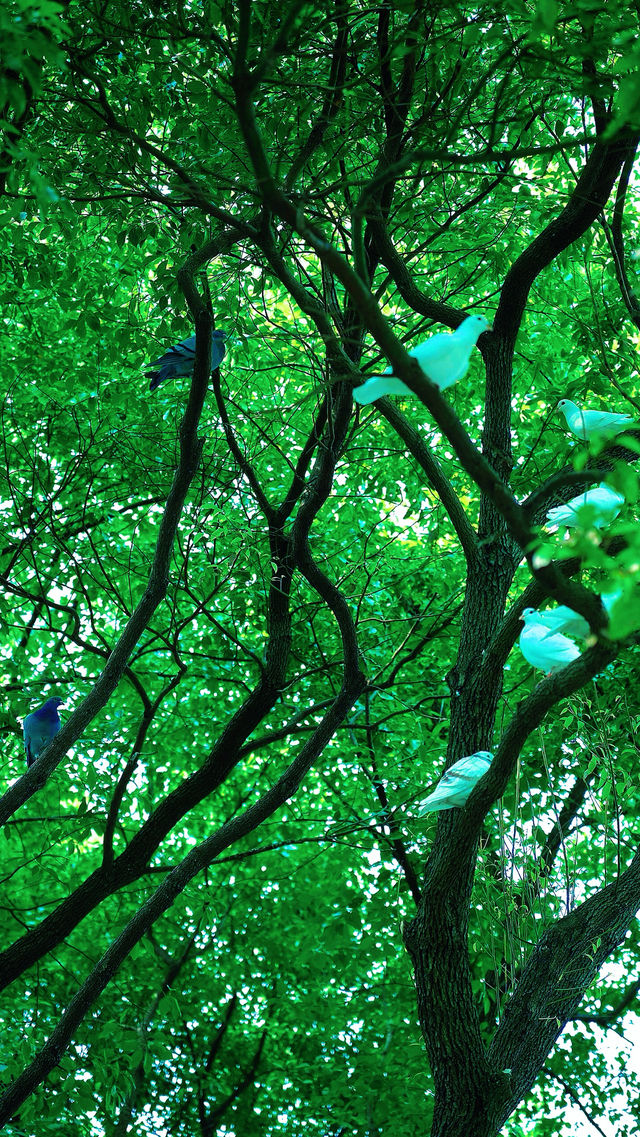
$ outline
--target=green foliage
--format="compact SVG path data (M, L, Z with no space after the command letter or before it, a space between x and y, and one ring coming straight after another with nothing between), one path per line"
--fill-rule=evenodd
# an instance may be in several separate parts
M25 771L19 720L54 691L65 695L67 719L92 690L146 588L177 463L189 379L173 380L148 396L143 364L192 332L176 273L191 253L208 246L197 280L228 338L220 389L238 449L231 449L211 386L198 428L204 451L177 528L166 592L134 646L116 688L42 787L4 824L2 840L3 949L24 935L31 951L43 921L100 873L119 777L136 754L112 834L116 859L149 821L159 834L148 863L130 878L118 878L0 997L4 1086L28 1067L101 957L183 858L269 793L303 747L343 684L343 647L335 612L312 579L293 573L290 654L285 681L238 745L238 760L223 779L162 829L164 802L203 766L226 759L215 747L272 663L274 550L254 483L274 510L282 504L311 437L315 464L283 527L288 539L297 531L323 452L312 432L324 399L332 414L343 382L385 367L384 356L337 274L332 275L304 235L264 208L235 105L232 68L242 32L239 12L224 2L182 6L15 4L1 13L3 130L3 481L0 556L6 788ZM441 497L386 417L368 407L352 418L308 540L315 564L338 589L355 623L362 667L371 684L342 718L291 798L190 879L90 1005L61 1060L30 1092L6 1132L79 1135L126 1132L192 1134L209 1118L212 1132L414 1137L431 1129L434 1095L401 925L416 913L404 857L420 883L436 831L436 817L417 818L417 806L442 773L459 676L455 666L482 624L468 666L474 668L498 631L502 611L484 628L485 611L462 613L469 578L460 540ZM503 281L520 254L565 206L604 104L607 139L638 126L638 44L626 6L516 1L462 12L457 4L389 7L251 4L249 59L262 78L252 93L258 127L273 174L305 219L352 264L362 231L373 292L395 333L410 348L430 333L436 319L408 300L400 277L375 249L371 202L384 211L387 233L423 298L494 317ZM637 783L638 481L634 450L595 453L568 435L554 405L562 395L602 408L638 408L637 339L610 245L611 205L584 237L564 249L534 280L515 349L513 387L499 393L511 410L511 436L487 454L497 468L513 446L512 492L520 502L559 470L601 460L629 504L602 540L592 529L551 536L538 527L540 563L581 564L579 580L597 592L620 588L607 633L621 653L594 681L548 710L542 727L529 733L506 793L486 817L470 910L471 985L483 1040L488 1044L534 946L548 928L631 864L640 802ZM570 1025L505 1133L562 1133L566 1081L595 1118L606 1112L621 1136L634 1130L614 1097L618 1070L595 1026ZM397 400L486 547L496 535L480 490L430 411L417 398ZM487 428L482 359L475 351L468 374L445 395L476 447ZM635 927L581 1007L594 1013L617 1007L638 962ZM506 663L492 747L538 680L515 646ZM507 608L521 598L532 574L495 513L504 543L483 570L486 610L494 603L499 569L513 562ZM585 781L585 795L553 857L544 856L577 777ZM415 79L399 146L387 89L401 90ZM469 736L481 729L487 692L481 689ZM626 199L624 234L638 225L636 202ZM628 1073L627 1100L637 1109L638 1081Z

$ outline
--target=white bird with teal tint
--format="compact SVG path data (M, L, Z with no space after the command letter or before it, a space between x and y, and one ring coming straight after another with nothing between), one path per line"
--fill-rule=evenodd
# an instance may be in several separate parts
M530 625L538 625L545 629L547 636L558 633L585 639L589 634L589 624L581 615L565 605L560 605L540 613L531 607L523 609L522 618L527 620Z
M569 607L564 605L559 605L541 612L531 608L524 608L522 615L523 620L526 616L530 625L539 625L547 630L547 637L555 633L559 633L568 636L574 636L580 639L586 639L590 634L590 630L587 620ZM601 595L600 599L608 615L621 595L621 590L607 594Z
M465 757L456 762L445 772L434 791L426 798L418 815L422 816L429 812L447 810L465 805L473 789L482 776L486 773L493 759L493 753L482 751Z
M587 490L561 505L551 508L547 515L547 526L555 528L563 525L568 528L587 527L602 529L617 517L625 501L624 496L602 482L596 487Z
M611 437L622 432L633 425L633 418L626 414L587 409L583 409L569 399L561 399L557 405L564 415L568 428L579 438L585 442L595 437Z
M574 642L565 635L551 631L535 619L539 614L530 608L524 610L521 617L525 625L519 639L519 646L525 658L534 668L539 669L550 675L577 659L581 654Z
M483 316L468 316L454 332L436 334L408 353L417 360L425 376L441 390L448 388L464 376L468 368L471 352L479 337L490 325ZM364 405L369 404L384 396L392 394L415 395L404 382L393 374L393 369L389 366L382 375L372 375L365 383L354 390L353 395L355 402Z

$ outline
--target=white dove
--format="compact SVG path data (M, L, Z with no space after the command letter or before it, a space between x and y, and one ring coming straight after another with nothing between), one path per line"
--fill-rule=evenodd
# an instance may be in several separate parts
M589 636L590 632L588 623L581 615L565 605L559 605L553 608L540 612L530 608L524 608L521 618L528 617L528 624L537 624L547 629L547 636L558 633L585 639ZM607 594L600 595L600 599L608 615L621 595L620 590Z
M525 625L519 639L519 646L526 660L535 668L540 669L549 675L560 669L579 657L581 653L573 641L564 635L552 632L534 619L538 613L531 609L525 609L521 617L524 621Z
M573 498L564 504L551 508L547 515L547 525L554 528L563 525L569 528L581 527L580 512L589 506L592 514L590 525L599 530L615 519L625 501L624 496L602 482L596 487L587 490Z
M475 785L487 771L493 759L493 753L482 751L462 758L451 766L443 775L436 788L423 802L418 816L422 816L429 812L445 810L463 806L468 799Z
M468 316L454 332L436 334L408 353L417 360L426 377L443 390L457 382L467 372L471 352L479 337L490 325L483 316ZM415 395L402 380L393 375L392 368L388 367L383 374L371 376L364 384L356 388L353 393L354 400L361 405L369 404L386 395L392 394Z
M613 436L620 433L633 424L633 418L628 415L580 408L577 404L567 399L561 399L556 406L562 411L569 429L581 440L586 441L596 436Z
M548 636L557 633L564 633L584 639L589 635L589 624L581 615L565 605L560 605L540 613L531 607L523 609L522 618L526 617L529 625L538 625L544 628Z

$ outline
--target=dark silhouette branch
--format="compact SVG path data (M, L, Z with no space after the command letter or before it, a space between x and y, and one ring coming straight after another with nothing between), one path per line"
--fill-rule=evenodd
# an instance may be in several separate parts
M176 532L188 491L195 476L202 452L202 442L197 433L207 388L211 330L207 314L203 311L196 316L197 340L196 363L186 409L180 428L180 458L161 521L152 564L146 589L127 623L92 690L65 724L42 756L0 799L0 824L4 822L42 786L70 748L107 702L125 671L130 656L158 606L166 594L169 580L169 564Z
M261 799L242 814L228 822L193 850L168 875L148 900L144 902L101 958L86 980L71 999L57 1026L32 1061L0 1097L0 1126L6 1123L35 1088L57 1064L89 1009L109 983L132 949L160 916L172 906L176 898L196 875L212 864L220 853L250 833L275 812L294 794L303 778L325 748L342 719L364 689L364 676L359 673L345 676L343 687L334 702L296 758Z
M634 1004L640 991L640 979L628 985L624 993L617 1003L608 1010L599 1012L577 1012L572 1017L572 1021L578 1021L599 1026L605 1028L612 1026L617 1023L624 1013Z

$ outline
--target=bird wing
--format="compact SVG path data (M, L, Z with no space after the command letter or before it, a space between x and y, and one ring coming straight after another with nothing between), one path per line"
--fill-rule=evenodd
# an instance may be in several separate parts
M619 425L623 425L628 422L631 422L631 416L627 415L593 410L581 412L588 432L604 432Z
M59 728L59 724L52 730L52 724L39 718L36 712L25 717L23 725L23 732L28 766L32 763L46 746Z
M447 333L438 333L409 353L416 358L420 366L427 376L442 389L451 385L464 375L469 361L471 351L474 345L456 338L455 334Z
M595 517L592 523L596 527L615 517L619 511L625 498L607 486L599 486L571 499L566 503L552 508L547 513L547 521L559 524L564 523L571 525L576 525L578 511L588 507L595 511Z
M493 756L484 752L465 757L452 765L443 775L435 790L425 801L419 815L438 809L445 809L457 807L465 804L473 788L488 768Z
M194 335L172 346L160 357L149 364L149 368L158 368L173 363L177 364L181 361L188 360L192 362L195 355L195 347L196 337Z
M567 637L559 633L556 633L544 640L545 650L551 656L558 662L568 663L579 657L580 652L576 645Z
M547 515L547 522L557 526L564 523L574 523L576 519L576 508L569 503L549 508Z
M548 634L563 633L572 634L583 637L587 636L589 632L589 626L586 620L567 606L561 605L556 608L542 613L537 614L541 625L548 629Z
M568 637L556 632L550 632L541 624L528 624L520 635L519 643L522 653L530 664L535 667L546 670L571 662L580 655L579 649Z
M194 335L169 348L164 355L149 365L149 369L144 373L146 378L150 379L150 390L153 390L163 382L175 376L181 376L189 374L193 369L195 357L195 335Z

